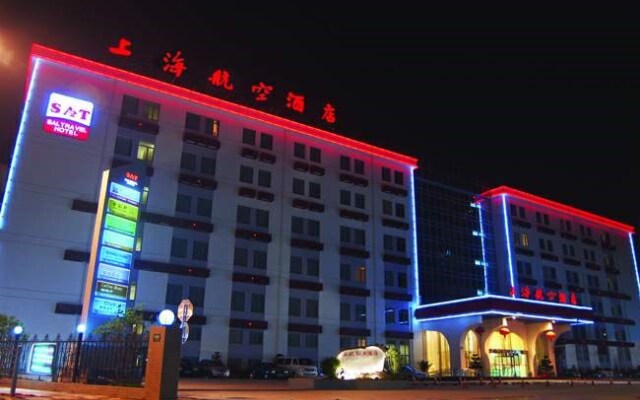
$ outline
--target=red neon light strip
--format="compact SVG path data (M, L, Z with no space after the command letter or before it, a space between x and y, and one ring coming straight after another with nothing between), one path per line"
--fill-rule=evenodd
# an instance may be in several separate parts
M113 79L140 86L144 88L204 105L273 125L332 143L368 153L375 156L417 167L417 158L404 155L368 144L300 123L213 97L184 88L176 86L133 73L39 45L32 44L31 56L48 60L75 68L81 69Z
M495 197L504 194L534 203L557 211L575 216L607 227L633 233L635 232L635 227L625 224L603 217L569 206L534 195L505 186L501 186L482 193L482 196L489 197Z

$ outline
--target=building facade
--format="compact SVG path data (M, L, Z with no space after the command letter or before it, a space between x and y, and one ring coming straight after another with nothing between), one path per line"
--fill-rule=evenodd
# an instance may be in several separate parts
M34 44L22 118L10 167L0 217L0 312L18 317L30 334L69 335L79 322L88 322L89 332L97 327L84 317L93 313L112 313L122 301L144 312L151 320L162 308L174 309L186 297L195 305L188 339L181 352L188 358L208 358L218 351L234 370L282 354L319 361L351 346L382 343L396 345L408 363L412 337L412 315L417 297L413 172L418 160L299 123L59 51ZM123 171L123 184L104 181L104 171ZM105 184L113 197L105 197ZM124 197L137 201L123 204ZM129 183L139 194L131 194Z
M425 274L441 281L431 297L426 291L416 312L416 358L430 361L432 373L445 375L458 374L478 374L470 366L479 358L484 376L524 377L545 375L539 366L545 357L554 365L554 373L567 374L573 370L585 373L598 368L622 371L633 369L640 364L640 331L636 326L640 288L633 238L633 227L508 187L499 187L478 195L417 178L417 193L426 192L430 199L417 194L417 206L421 283ZM444 242L444 250L423 239L426 229L446 229L450 234L458 230L457 239ZM427 206L436 207L443 203L449 217L432 215L420 208ZM439 258L426 264L426 257Z

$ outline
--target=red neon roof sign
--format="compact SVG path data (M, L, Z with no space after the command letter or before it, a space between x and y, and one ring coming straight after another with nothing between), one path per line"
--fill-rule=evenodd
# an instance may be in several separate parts
M417 168L417 158L401 154L317 128L264 112L207 95L191 90L100 63L37 44L32 44L31 57L35 57L76 68L158 92L210 107L276 126L331 143L368 153L374 156L405 164Z
M492 198L503 194L524 200L556 211L574 216L598 224L611 228L627 232L634 233L636 229L632 226L622 223L585 211L544 198L505 186L501 186L482 193L482 196Z

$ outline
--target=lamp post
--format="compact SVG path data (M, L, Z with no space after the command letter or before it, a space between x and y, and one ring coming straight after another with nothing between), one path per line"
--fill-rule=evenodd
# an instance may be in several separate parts
M17 384L18 371L20 351L19 340L23 330L22 326L18 326L13 327L14 341L13 354L12 377L12 383L10 393L10 397L15 397L16 390Z
M76 329L78 333L77 340L74 362L73 373L72 378L72 382L77 382L77 378L79 373L79 367L81 351L83 336L86 329L86 325L81 323L77 327Z

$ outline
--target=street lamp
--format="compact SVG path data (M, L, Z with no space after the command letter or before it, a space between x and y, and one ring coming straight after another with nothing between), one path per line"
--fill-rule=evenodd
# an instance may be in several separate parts
M175 320L175 315L173 311L169 309L165 309L160 312L158 316L158 320L160 324L165 326L169 326L173 324Z
M12 372L12 383L10 393L10 397L15 397L16 389L17 385L18 367L18 363L20 354L20 350L19 341L20 337L23 332L23 326L18 325L13 328L14 340L13 355L14 355L13 359Z

